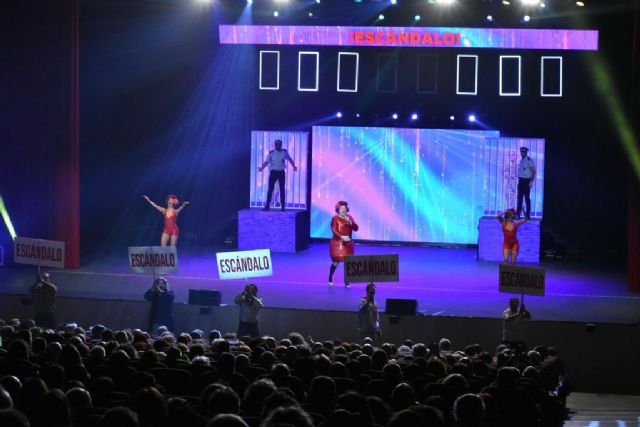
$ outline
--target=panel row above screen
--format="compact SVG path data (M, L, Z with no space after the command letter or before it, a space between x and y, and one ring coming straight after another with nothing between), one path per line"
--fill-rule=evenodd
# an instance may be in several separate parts
M493 77L498 81L498 96L521 96L523 92L523 61L521 55L498 55L497 76L483 76L479 78L483 63L497 60L493 58L481 58L477 55L461 54L455 56L455 64L449 64L449 58L443 59L438 54L418 54L415 58L415 82L407 82L406 75L399 65L398 53L378 53L375 62L375 91L381 93L398 93L399 83L415 85L415 92L421 94L434 94L444 92L439 86L439 74L455 68L455 95L476 96L483 90L478 81ZM325 65L321 66L321 53L317 51L297 51L297 65L295 74L288 66L283 74L281 64L281 52L277 50L260 50L259 58L258 86L260 90L281 90L281 79L296 79L297 92L316 92L320 90L320 73L330 72L336 75L336 92L356 92L362 91L360 52L338 52L337 57L328 62L336 63L335 69L328 69ZM536 60L537 65L535 70L528 70L528 75L536 74L539 84L539 96L544 97L563 97L563 56L538 56ZM491 68L496 68L494 63Z

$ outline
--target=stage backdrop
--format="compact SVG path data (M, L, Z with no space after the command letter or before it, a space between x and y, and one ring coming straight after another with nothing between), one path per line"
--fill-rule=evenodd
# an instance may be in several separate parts
M250 207L263 207L267 197L269 170L268 166L260 173L258 169L266 159L269 151L274 149L274 140L283 140L283 148L287 150L299 170L295 173L290 164L286 161L286 196L285 207L295 209L307 209L307 170L308 132L266 131L252 131L251 148ZM278 184L276 183L272 200L272 207L279 207L280 200Z
M484 213L486 164L484 158L487 137L499 138L499 131L314 126L312 136L313 143L311 213L311 238L331 238L330 223L336 201L348 200L353 214L361 230L355 234L355 239L387 241L462 244L477 244L478 220Z
M531 205L531 218L543 218L544 172L544 153L545 143L544 139L508 138L487 138L484 156L487 173L485 177L485 215L493 215L508 208L517 208L517 176L518 164L521 158L519 148L523 146L529 148L529 157L534 161L536 168L536 179L530 193Z

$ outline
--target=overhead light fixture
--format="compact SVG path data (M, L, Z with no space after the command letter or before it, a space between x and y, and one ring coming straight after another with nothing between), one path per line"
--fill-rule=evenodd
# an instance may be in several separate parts
M576 1L576 5L580 7L584 7L585 5L585 3L581 1Z

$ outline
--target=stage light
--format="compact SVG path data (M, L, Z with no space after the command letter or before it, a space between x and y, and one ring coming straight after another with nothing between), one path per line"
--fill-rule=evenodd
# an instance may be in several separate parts
M356 113L355 117L356 115L356 118L360 118L360 113Z
M252 5L253 4L253 0L247 0L247 4Z
M416 22L421 20L421 16L419 15L415 15L414 19Z
M17 235L14 228L3 200L1 196L0 197L0 216L2 216L8 231L14 241L17 236Z
M451 5L456 1L454 0L436 0L436 3L444 5Z
M540 4L540 8L546 8L546 3L542 2Z
M385 16L383 14L379 14L378 19L379 20L381 21L385 19Z
M487 15L486 20L491 22L492 20L493 22L493 18L492 15Z
M392 5L396 5L397 4L397 0L390 0L390 2Z
M523 21L525 22L529 22L530 20L530 16L528 15L524 15L523 17Z
M397 113L393 113L392 116L393 120L397 120L398 119L398 115Z
M454 115L450 115L449 118L450 121L454 121L455 120L455 116Z
M342 118L343 116L342 112L337 112L336 115L337 118Z
M418 114L416 113L412 113L411 117L411 121L412 120L414 121L418 119Z
M313 17L314 16L313 12L309 12L308 15L309 17Z
M474 114L470 114L469 116L468 114L468 121L472 123L475 122L476 122L476 116Z
M319 4L321 3L321 0L315 0L316 3Z
M197 3L204 4L211 4L212 2L212 0L197 0Z
M279 13L277 10L273 12L273 16L276 17L280 16L279 15Z
M580 7L584 7L585 5L585 3L581 1L576 1L576 5Z
M502 0L502 4L506 6L509 6L510 5L510 1L506 0Z
M538 6L540 4L540 0L520 0L520 2L523 6L530 7Z

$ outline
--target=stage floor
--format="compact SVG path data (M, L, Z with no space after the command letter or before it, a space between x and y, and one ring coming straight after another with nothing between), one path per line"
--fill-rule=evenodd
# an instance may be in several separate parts
M376 299L383 310L386 298L417 299L420 314L431 316L499 317L508 304L509 295L498 293L498 263L476 261L476 249L358 245L357 254L377 254L398 253L400 258L400 283L378 283ZM546 297L525 297L526 305L534 319L545 320L622 323L634 323L640 321L640 295L628 292L625 271L563 262L539 265L546 269ZM327 243L314 243L307 250L293 254L272 253L274 276L252 280L258 287L266 307L331 311L355 311L366 284L353 284L348 288L344 288L342 264L337 270L333 287L328 286L327 279L330 262ZM59 296L95 299L142 300L144 292L150 285L151 277L129 272L126 247L121 254L112 254L89 262L80 269L51 271L53 281L59 286ZM221 281L217 279L215 252L204 254L180 254L179 261L180 272L168 276L177 303L187 303L189 289L220 290L223 304L232 304L234 296L243 290L244 280ZM26 294L35 276L35 268L24 266L0 267L0 294Z

